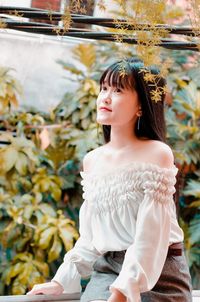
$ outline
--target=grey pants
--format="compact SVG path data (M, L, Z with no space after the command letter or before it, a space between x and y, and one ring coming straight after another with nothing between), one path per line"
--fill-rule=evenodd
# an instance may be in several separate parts
M192 297L191 280L188 267L186 262L185 255L179 256L167 256L161 275L158 281L152 290L141 294L141 302L192 302ZM124 259L125 251L119 252L108 252L104 255L98 258L94 265L94 270L92 274L91 278L84 292L81 297L81 302L88 302L94 300L103 300L107 301L111 294L109 290L109 287L114 281L117 277L121 269L122 264Z

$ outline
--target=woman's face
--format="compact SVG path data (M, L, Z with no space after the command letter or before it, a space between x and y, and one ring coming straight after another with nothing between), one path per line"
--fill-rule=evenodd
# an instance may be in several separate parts
M139 104L137 92L126 88L123 89L112 86L109 86L107 82L105 81L101 88L100 92L97 99L97 120L98 124L118 126L128 124L134 124L137 117L136 114L139 110Z

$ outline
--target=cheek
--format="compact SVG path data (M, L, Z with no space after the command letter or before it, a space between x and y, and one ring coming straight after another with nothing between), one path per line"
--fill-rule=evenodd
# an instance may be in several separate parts
M136 113L134 109L129 107L130 108L123 108L123 111L122 109L120 113L119 111L118 118L119 120L124 121L129 121L133 119L136 115Z
M125 105L121 107L121 110L117 111L117 113L115 117L115 119L118 124L123 124L132 121L134 121L136 118L137 109L135 105L134 104L126 103L128 104L123 104Z
M96 106L98 106L100 102L101 98L100 94L99 94L96 100Z
M122 114L127 116L128 117L133 116L135 115L137 111L137 107L135 103L134 102L130 102L129 100L126 102L127 101L123 102L123 103L121 107L121 110L119 110L119 114Z

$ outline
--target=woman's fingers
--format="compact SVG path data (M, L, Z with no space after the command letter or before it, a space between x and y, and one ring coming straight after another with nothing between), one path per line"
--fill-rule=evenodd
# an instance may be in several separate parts
M38 284L33 286L32 290L27 293L27 295L45 294L52 294L52 290L50 286L47 286L49 285L45 283L43 284Z
M31 290L26 294L29 295L42 294L46 293L45 292L44 284L37 284L39 285L34 285L32 289L33 290Z
M57 295L62 294L63 290L63 287L59 284L56 282L53 281L51 282L41 284L37 284L33 286L32 290L31 290L26 294L29 295L45 294L48 295Z

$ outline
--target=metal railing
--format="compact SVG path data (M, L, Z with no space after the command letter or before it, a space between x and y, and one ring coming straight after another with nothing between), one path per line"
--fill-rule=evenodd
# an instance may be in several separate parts
M78 293L76 294L63 294L58 296L52 295L20 295L4 296L0 296L0 302L62 302L68 301L66 302L76 302L80 301L80 294Z

